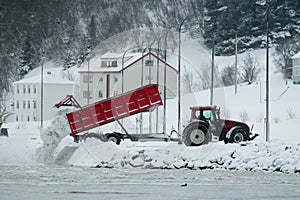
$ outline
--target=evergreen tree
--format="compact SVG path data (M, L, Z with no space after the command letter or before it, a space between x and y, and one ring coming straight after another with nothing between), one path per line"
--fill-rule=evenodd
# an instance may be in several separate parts
M92 48L96 47L97 43L99 40L97 38L97 31L96 20L94 15L92 15L90 21L90 23L88 25L88 32L87 36L89 41L85 40L84 42L86 43L88 42L89 44L84 46L87 46L87 48Z
M19 65L19 73L21 77L22 77L28 73L29 71L33 69L33 63L34 51L31 44L31 40L29 36L27 36L24 42L23 48L19 60L20 58Z

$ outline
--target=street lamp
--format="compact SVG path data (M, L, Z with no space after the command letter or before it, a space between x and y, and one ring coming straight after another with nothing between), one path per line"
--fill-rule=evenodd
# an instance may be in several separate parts
M211 79L210 96L210 105L213 105L213 101L214 79L214 65L215 49L215 35L217 19L217 15L216 16L214 20L213 29L213 33L212 56L212 60L211 75ZM219 13L224 11L227 10L227 6L224 6L217 9L213 10L212 10L206 13L206 14L219 14Z
M181 29L183 24L188 18L187 16L180 24L178 30L179 37L178 48L178 134L181 134L181 96L180 98L181 94L181 83L180 79L181 65L180 60L181 62L181 56L180 58L181 50Z
M90 58L91 57L87 56L87 60L88 64L87 62L88 66L88 76L87 80L88 78L87 82L88 80L87 91L88 91L87 94L88 92L87 97L87 105L89 105L90 95Z
M259 5L263 6L265 5L267 6L266 11L266 122L266 140L267 142L270 141L270 133L269 116L269 2L267 1L257 1L256 4Z
M165 32L165 33L161 35L158 41L157 58L158 56L157 63L157 84L159 84L159 63L160 51L161 51L160 47L161 41L164 37L165 41L164 42L165 44L164 49L162 48L164 52L164 58L163 58L165 63L164 64L164 69L163 67L164 72L163 77L163 131L162 131L164 135L166 132L166 55L167 41L167 37L171 29L167 29L169 30ZM158 132L158 109L156 109L156 132Z
M126 50L125 51L122 56L122 74L121 72L122 79L121 88L122 94L124 91L124 62L125 54L129 51L135 49L135 47L131 48L130 48Z
M44 65L44 60L42 61L41 70L41 89L40 87L41 91L41 103L40 101L41 105L41 130L43 127L43 91L44 87L43 89L44 83L43 84L44 79L43 81L44 68L43 63Z

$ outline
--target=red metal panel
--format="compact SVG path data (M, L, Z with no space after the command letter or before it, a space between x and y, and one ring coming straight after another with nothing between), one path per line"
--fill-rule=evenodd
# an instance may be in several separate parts
M100 126L108 123L143 111L156 106L162 105L162 101L156 84L151 84L126 93L122 94L118 96L103 100L87 106L81 109L67 114L68 121L72 132L71 135L74 136L78 133Z

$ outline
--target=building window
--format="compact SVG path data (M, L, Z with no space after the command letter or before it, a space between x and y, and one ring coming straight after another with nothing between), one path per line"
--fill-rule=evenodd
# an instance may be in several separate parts
M150 81L148 80L153 80L153 77L148 75L146 76L146 80Z
M27 89L28 93L29 95L31 91L30 85L28 85L28 91Z
M24 99L23 104L23 109L27 108L26 107L26 101Z
M102 77L98 80L101 82L103 82L103 77Z
M296 76L300 76L300 68L294 68L295 72L294 70L294 75Z
M20 93L20 89L18 84L17 86L17 91L16 91L18 95Z
M92 83L92 79L93 79L92 75L84 75L83 78L83 82L86 83Z
M153 66L153 60L145 60L145 66Z
M27 108L30 109L30 101L28 101Z
M112 61L111 64L112 67L117 67L117 61Z
M16 120L18 123L19 120L18 115L16 115Z
M107 61L101 61L101 67L107 67Z
M26 87L27 86L23 85L23 94L27 93L26 92Z
M99 91L98 96L100 98L104 97L103 96L103 95L102 91Z
M16 101L16 109L19 109L19 101Z
M114 78L114 82L118 82L118 77L115 76Z
M33 104L33 108L36 109L36 101L34 99Z
M27 116L27 121L30 121L30 116Z
M37 91L36 85L34 85L33 92L35 95Z
M88 98L92 98L92 92L90 91L91 92L87 91L83 91L83 98L87 99Z

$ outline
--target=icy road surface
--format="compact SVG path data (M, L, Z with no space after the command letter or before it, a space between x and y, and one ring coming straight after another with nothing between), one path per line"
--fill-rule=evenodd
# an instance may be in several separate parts
M244 199L300 199L300 174L269 173L238 171L210 170L161 170L139 169L107 169L60 166L55 165L47 166L0 166L0 199L107 199L196 199L239 199L242 197Z

